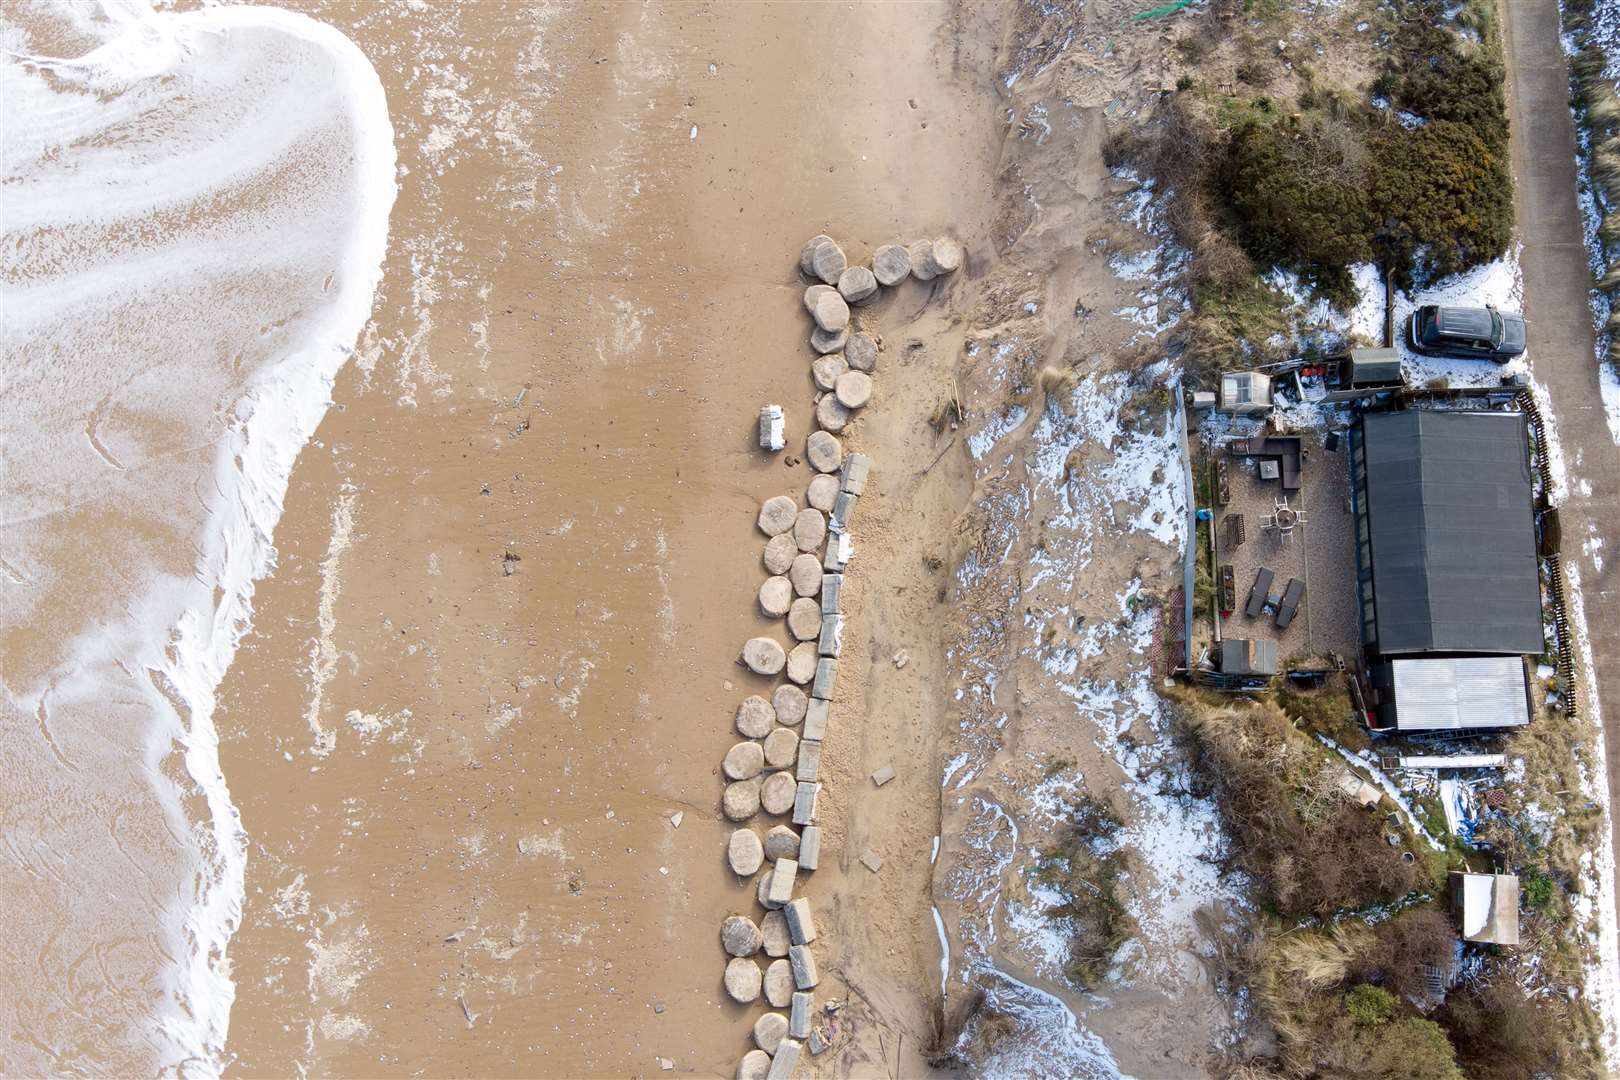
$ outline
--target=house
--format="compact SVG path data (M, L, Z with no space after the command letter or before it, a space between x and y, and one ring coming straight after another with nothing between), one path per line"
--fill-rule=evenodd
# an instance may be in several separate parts
M1260 372L1244 372L1230 372L1222 375L1219 403L1217 413L1253 417L1263 416L1272 410L1271 378Z
M1490 874L1453 871L1449 875L1451 901L1461 925L1461 936L1465 941L1516 947L1519 942L1519 921L1520 889L1518 876L1507 874Z

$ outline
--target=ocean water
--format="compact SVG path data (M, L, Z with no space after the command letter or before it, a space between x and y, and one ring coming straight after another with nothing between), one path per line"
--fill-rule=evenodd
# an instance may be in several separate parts
M0 712L0 986L0 1073L211 1074L221 1070L233 993L227 949L241 911L246 842L217 755L212 696L250 623L254 582L273 571L272 537L293 463L327 409L332 382L369 317L396 187L393 136L382 86L369 62L345 36L305 17L262 7L163 12L134 2L19 2L0 8Z

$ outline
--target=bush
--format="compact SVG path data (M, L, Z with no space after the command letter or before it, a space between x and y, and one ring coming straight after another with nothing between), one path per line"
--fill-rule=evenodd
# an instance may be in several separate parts
M1511 242L1514 219L1513 192L1506 146L1492 147L1476 129L1459 123L1434 120L1412 131L1393 129L1380 135L1376 143L1377 166L1369 195L1373 209L1373 242L1380 264L1396 268L1401 279L1423 253L1427 262L1415 268L1424 273L1442 276L1464 271L1500 256Z
M1363 983L1352 988L1345 996L1346 1011L1357 1024L1363 1026L1376 1026L1389 1020L1396 1006L1396 999L1390 992L1380 987Z
M1551 902L1557 891L1557 884L1553 879L1543 874L1537 872L1521 878L1521 894L1526 905L1533 909L1544 908Z
M1425 907L1408 910L1376 926L1369 945L1358 957L1357 974L1364 978L1376 978L1399 997L1421 997L1425 991L1425 967L1447 971L1451 966L1458 937L1447 916L1435 908Z
M1436 1017L1449 1033L1460 1062L1469 1077L1479 1080L1514 1080L1534 1076L1582 1077L1599 1075L1593 1059L1573 1037L1576 1027L1567 1002L1557 995L1528 996L1512 976L1500 972L1487 983L1465 986L1454 991Z

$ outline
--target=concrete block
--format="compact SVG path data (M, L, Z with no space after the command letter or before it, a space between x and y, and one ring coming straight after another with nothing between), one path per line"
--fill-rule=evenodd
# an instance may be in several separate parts
M785 445L784 416L782 408L778 405L771 404L761 408L759 419L759 441L761 448L774 452L782 449Z
M881 787L894 778L894 771L891 765L884 765L871 773L871 778L875 785Z
M838 662L835 658L823 657L818 662L816 672L812 684L811 698L830 701L836 684Z
M826 699L811 698L808 702L801 738L801 742L805 740L820 742L824 741L829 719L830 704Z
M840 613L840 596L842 580L842 574L828 574L824 573L822 577L821 590L821 609L824 615Z
M858 504L858 496L845 492L837 497L829 523L829 527L834 534L845 535L849 533L853 516Z
M797 945L790 947L789 958L796 986L801 990L807 990L816 986L819 981L819 976L815 960L809 946Z
M870 459L866 454L852 453L846 457L841 472L840 490L857 496L864 492L864 485L869 475Z
M875 873L880 871L882 863L881 857L874 851L870 849L864 849L859 858L860 862L864 865L871 871Z
M795 775L796 781L815 783L818 778L822 747L820 742L802 739L799 744Z
M821 837L819 826L811 825L802 829L798 862L801 870L814 871L818 868Z
M789 1036L796 1039L803 1039L809 1036L811 1028L811 1017L813 1006L813 994L805 991L798 991L793 994L789 1022Z
M841 572L853 556L854 550L852 537L847 533L834 533L829 535L823 562L824 571L832 572Z
M791 1080L795 1071L802 1052L802 1043L792 1038L786 1038L779 1043L776 1054L772 1057L770 1070L767 1074L767 1080Z
M821 628L818 643L819 656L837 658L841 652L843 631L845 621L843 616L838 614L823 614L821 622Z
M773 864L766 896L768 903L774 906L785 906L793 897L793 888L797 873L798 863L793 859L778 859Z
M816 929L808 898L801 897L790 901L783 910L790 936L790 940L793 945L808 945L816 939Z
M794 805L792 821L798 826L815 824L820 783L799 783Z

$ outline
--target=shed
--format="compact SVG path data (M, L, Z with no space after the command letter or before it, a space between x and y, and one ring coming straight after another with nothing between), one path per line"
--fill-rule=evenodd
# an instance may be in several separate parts
M1219 670L1223 674L1273 676L1279 673L1276 641L1269 639L1225 639L1220 644Z
M1399 350L1392 348L1351 349L1341 372L1341 382L1348 387L1379 387L1399 385L1404 381Z
M1418 657L1394 658L1369 670L1370 682L1381 698L1377 707L1378 729L1407 731L1444 731L1497 730L1527 725L1531 715L1529 680L1522 656L1476 656L1472 657Z
M1449 876L1453 906L1460 921L1462 938L1469 942L1514 946L1519 943L1519 915L1520 893L1519 878L1509 874L1486 874L1452 871Z

